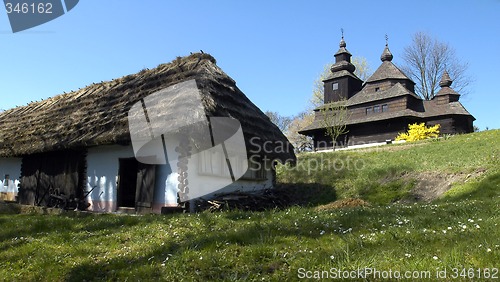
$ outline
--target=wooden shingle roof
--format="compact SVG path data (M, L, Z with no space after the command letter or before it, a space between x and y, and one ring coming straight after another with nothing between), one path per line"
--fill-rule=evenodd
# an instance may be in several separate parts
M384 61L368 80L367 79L366 83L369 83L386 79L403 79L411 81L405 74L390 61L386 60L388 61Z
M377 113L373 113L359 118L348 120L347 125L367 123L377 121L384 121L392 119L405 117L428 118L451 115L471 115L463 106L460 102L454 102L438 105L432 101L424 101L424 107L425 111L421 112L418 112L411 109L406 109L398 111L393 111ZM299 133L304 134L311 131L324 128L321 120L315 119L310 125L300 131Z

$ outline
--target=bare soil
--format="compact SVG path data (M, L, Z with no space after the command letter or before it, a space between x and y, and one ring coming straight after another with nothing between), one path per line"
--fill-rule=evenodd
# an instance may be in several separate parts
M409 198L404 200L404 202L429 202L438 198L452 187L453 184L464 183L483 174L487 170L483 169L478 169L472 173L466 174L468 173L449 174L438 172L427 172L413 173L405 175L404 178L412 179L416 181L415 187L411 190Z

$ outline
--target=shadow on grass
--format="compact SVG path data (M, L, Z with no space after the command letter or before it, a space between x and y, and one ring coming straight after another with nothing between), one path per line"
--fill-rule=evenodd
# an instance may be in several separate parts
M486 200L495 198L500 196L500 172L496 172L483 178L482 180L463 185L454 191L452 190L441 199L436 202L443 201L458 201L470 199L482 199Z
M320 230L326 229L328 234L334 231L325 227L323 223L312 220L299 220L293 215L288 216L281 214L279 219L269 219L277 215L270 211L262 215L262 219L240 224L236 227L231 225L225 230L211 230L217 219L205 212L199 215L203 226L184 236L179 241L167 240L163 246L157 245L152 250L137 256L116 257L106 261L84 263L71 269L65 278L69 281L94 280L119 280L128 275L139 275L134 278L146 280L164 275L195 280L229 280L228 276L242 271L238 265L220 265L225 259L222 253L199 260L202 250L205 257L207 250L214 253L227 248L248 257L236 260L241 264L257 261L243 270L255 277L269 275L269 266L281 261L282 257L275 257L269 249L275 250L281 246L293 244L300 245L303 239L309 247L312 240L320 239ZM456 242L463 242L474 236L479 241L487 237L488 230L476 230L469 228L463 231L454 229L445 234L420 231L426 228L444 229L469 215L475 208L458 205L451 205L446 209L380 209L356 210L343 216L336 214L330 215L329 219L337 221L336 225L351 227L355 230L366 230L366 228L380 228L383 222L388 226L380 229L390 234L379 240L372 241L360 239L359 233L364 231L354 231L350 233L337 232L332 243L339 244L331 253L318 248L319 256L328 258L333 254L337 261L349 263L350 259L360 260L364 257L380 258L380 254L391 250L391 256L405 258L405 253L412 252L415 256L429 254L427 258L430 262L436 249L443 248L453 249L460 253L468 251L467 244L457 246ZM394 218L394 214L413 219L411 224L400 226ZM243 212L237 213L247 219L249 215L254 219L255 213ZM436 225L436 218L449 218L445 221ZM226 259L230 261L236 259L232 256ZM411 233L407 233L406 229L411 229ZM165 263L167 256L171 259Z
M200 255L195 253L210 250L215 251L236 246L245 248L258 245L245 255L257 257L253 258L247 258L243 261L250 259L261 260L266 263L268 257L273 255L261 250L269 246L287 244L291 241L296 241L296 238L306 238L315 239L321 237L320 230L325 227L321 222L309 221L299 221L298 226L293 223L297 221L291 216L284 219L277 225L275 220L268 220L274 215L270 210L261 221L252 221L247 224L238 225L238 227L231 225L227 229L214 231L210 228L214 226L214 219L213 214L203 213L199 214L200 219L203 223L201 228L183 236L180 241L168 240L162 245L156 245L152 251L145 252L139 256L131 256L115 257L105 261L93 262L86 262L72 268L64 279L69 281L96 280L121 280L125 274L132 279L149 279L163 275L160 265L165 262L166 268L182 265L182 269L168 269L167 271L185 279L203 280L212 281L228 279L227 275L233 270L216 271L216 267L220 267L216 259L199 260ZM253 264L250 272L266 274L270 268L259 264ZM240 215L253 213L241 211ZM165 261L167 257L172 257L166 264ZM310 230L319 230L311 234ZM239 271L235 265L234 271ZM260 250L265 254L258 254ZM219 259L224 260L224 256ZM186 276L191 275L197 277Z
M337 194L335 189L333 186L315 183L296 183L294 184L278 184L274 190L274 193L279 196L286 200L286 206L317 206L326 204L335 201L337 198Z
M37 238L50 236L53 234L64 234L70 232L77 232L86 231L90 232L105 231L108 233L113 233L124 227L131 227L138 224L151 221L148 217L141 218L137 217L108 215L110 214L96 215L92 214L62 215L33 215L28 214L24 215L16 215L16 217L12 217L12 222L7 224L8 219L6 215L0 218L1 225L14 225L14 228L0 230L0 242L14 238L19 236ZM17 222L25 222L28 221L31 223L22 225ZM20 220L20 217L30 218L30 220Z

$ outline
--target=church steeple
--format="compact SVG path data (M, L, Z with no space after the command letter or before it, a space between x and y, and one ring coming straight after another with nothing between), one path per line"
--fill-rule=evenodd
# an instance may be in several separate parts
M442 77L439 83L439 86L442 87L450 87L453 81L451 79L447 71L445 69L442 76Z
M439 83L439 85L441 88L432 99L432 100L436 100L437 104L443 104L453 102L455 102L459 100L460 95L456 92L450 87L453 82L450 77L447 71L445 69L442 76L442 77Z
M330 69L331 73L329 77L323 81L324 83L324 103L339 101L343 99L348 99L360 90L362 86L362 81L354 73L356 68L351 62L351 53L346 48L346 43L344 39L343 29L341 29L342 35L339 45L339 50L334 54L335 62Z
M380 58L382 62L388 61L392 61L393 57L393 56L388 47L388 37L387 35L385 36L386 42L385 48Z
M344 39L343 32L342 30L342 36L341 40L339 44L339 50L335 53L334 58L335 56L335 63L331 68L331 72L333 73L339 71L344 70L348 71L352 73L355 71L355 67L351 62L351 54L346 48L346 43Z

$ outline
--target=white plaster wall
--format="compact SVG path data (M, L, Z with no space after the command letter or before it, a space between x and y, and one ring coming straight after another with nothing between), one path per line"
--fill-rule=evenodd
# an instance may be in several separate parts
M266 180L251 180L242 178L208 195L202 198L213 196L217 194L237 191L246 192L253 192L273 188L273 179L274 175L272 171L268 170L266 173ZM266 167L271 168L271 163L268 163Z
M231 192L237 191L248 192L256 191L265 189L269 189L273 187L273 175L272 171L267 171L265 180L257 180L237 179L233 184L231 178L201 174L199 172L199 164L201 155L195 154L189 159L188 168L188 175L195 174L198 176L189 178L189 199L204 198L209 198L215 194ZM223 162L223 170L227 171L225 175L229 175L227 166ZM271 167L269 163L267 167ZM176 170L175 165L173 170Z
M178 153L174 151L178 143L177 139L170 138L166 137L165 141L167 153L168 164L164 165L158 165L156 171L155 186L155 197L153 205L153 210L157 212L161 212L161 207L168 206L177 206L178 177L176 164L178 157Z
M22 159L20 158L0 158L0 192L5 193L12 193L17 196L18 190L18 186L20 182L21 167ZM10 179L7 184L4 176L8 174Z
M127 146L112 145L108 146L102 146L90 148L87 155L87 191L91 191L92 187L97 186L88 197L88 200L91 205L90 210L108 212L115 211L117 208L116 204L117 200L117 185L119 169L119 158L133 158L134 154L132 146ZM178 182L177 177L177 173L172 173L169 163L166 165L156 165L155 187L153 205L153 211L160 212L162 206L177 206L177 188ZM175 152L176 142L166 139L167 155L168 158L176 161L177 157L177 153ZM151 154L164 152L152 152Z
M116 210L117 193L117 186L119 167L119 158L130 158L134 157L132 146L109 145L89 148L87 156L87 192L95 186L97 186L87 198L91 204L90 210L105 212L111 212ZM205 198L215 194L233 191L253 191L272 188L273 178L272 171L267 171L267 180L238 180L234 183L228 182L228 178L199 174L199 155L195 154L190 159L188 165L188 173L192 176L197 176L189 178L190 198L194 199L193 195ZM177 206L178 179L177 168L178 153L174 151L178 144L178 140L166 139L167 156L169 161L167 165L157 165L156 170L155 187L153 205L153 212L161 212L161 207L172 206ZM214 190L213 187L220 188Z
M91 191L92 187L97 186L91 193L88 198L89 202L91 205L90 210L111 212L116 210L117 184L119 168L119 158L128 158L135 157L131 146L109 145L90 148L88 149L87 160L87 191Z

